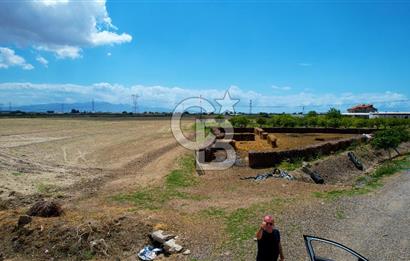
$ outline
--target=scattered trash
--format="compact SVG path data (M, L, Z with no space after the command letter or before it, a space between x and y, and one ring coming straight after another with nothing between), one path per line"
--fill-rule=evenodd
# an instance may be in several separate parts
M175 239L171 239L167 241L166 241L163 246L164 246L164 249L166 252L171 254L181 252L183 248L182 246L176 243Z
M303 161L302 163L302 167L307 167L307 168L311 167L311 164L309 162Z
M316 184L324 184L324 179L315 171L310 170L308 167L302 167L302 170L309 175Z
M147 246L145 246L142 250L141 249L137 255L141 260L148 261L154 260L157 256L157 254L163 252L163 249L161 248L154 248L153 246L149 245Z
M348 152L348 154L347 154L349 158L353 163L357 169L362 170L364 169L362 162L359 160L353 152Z
M63 213L61 206L58 204L52 201L40 201L36 203L28 210L27 215L31 216L50 217L54 217L59 216Z
M151 238L154 242L153 245L161 244L163 251L169 254L179 253L183 250L183 246L182 246L175 241L179 238L177 236L170 234L165 233L163 230L156 230L151 233Z
M184 255L188 255L192 252L188 249L184 251L183 254Z
M151 238L155 241L159 243L163 244L167 241L175 237L174 235L169 234L165 234L163 230L158 230L151 233Z
M368 140L370 140L373 136L370 134L361 134Z
M268 172L263 174L259 174L255 176L251 176L239 178L242 180L244 180L251 179L256 181L265 180L268 178L272 177L273 178L281 178L289 180L293 180L294 179L292 175L285 171L277 168L275 168Z

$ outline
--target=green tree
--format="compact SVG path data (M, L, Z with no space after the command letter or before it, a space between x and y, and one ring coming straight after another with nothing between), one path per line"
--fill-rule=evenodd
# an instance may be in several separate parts
M372 146L377 149L383 149L389 152L389 159L391 159L391 156L390 149L394 149L398 153L397 148L401 141L399 131L396 129L387 129L385 130L379 131L375 133L374 137L371 142Z
M309 111L306 116L309 117L316 117L318 115L316 111Z
M260 117L256 119L256 123L261 127L267 123L267 119L266 118L262 118Z
M246 127L250 122L250 120L245 116L235 116L230 119L229 120L234 127Z
M221 120L224 119L224 116L220 114L219 113L216 117L215 115L215 119Z
M353 119L350 117L343 117L341 120L340 125L346 128L347 128L351 127L353 124Z
M340 110L338 110L335 108L331 108L326 114L327 118L341 118L342 116Z
M296 118L292 116L287 114L284 114L279 116L279 125L282 127L295 127L297 123L297 122Z
M337 128L340 127L341 123L341 120L338 118L331 118L327 120L327 127Z

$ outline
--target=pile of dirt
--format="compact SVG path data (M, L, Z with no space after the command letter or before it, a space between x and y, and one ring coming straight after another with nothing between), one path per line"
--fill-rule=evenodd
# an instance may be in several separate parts
M52 201L40 201L36 203L28 210L27 215L31 216L48 217L55 217L60 216L63 212L62 208L61 208L60 204L57 203Z
M30 257L29 260L82 260L94 258L111 258L118 257L121 259L132 256L149 241L148 236L152 230L151 226L143 223L135 217L122 216L112 220L106 221L97 221L93 220L80 224L70 222L61 218L45 218L34 217L32 222L22 227L16 227L17 222L16 217L12 215L8 215L0 224L0 234L3 235L0 244L1 253L5 259L18 256L23 257Z
M364 165L364 170L357 169L353 162L348 157L348 152L345 152L327 157L314 163L310 170L316 171L324 179L326 184L353 185L359 176L370 174L375 167L381 162L389 158L388 152L381 150L375 150L370 147L370 145L356 147L353 151L357 157ZM402 143L398 149L401 154L408 153L410 150L410 143ZM392 156L398 155L396 152L392 152Z

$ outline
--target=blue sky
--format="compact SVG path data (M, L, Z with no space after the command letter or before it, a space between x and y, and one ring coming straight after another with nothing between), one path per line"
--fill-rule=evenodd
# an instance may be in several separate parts
M202 1L189 3L136 1L111 1L94 4L90 1L74 2L66 0L62 3L51 1L35 4L25 1L14 4L1 1L0 22L0 65L0 103L26 104L56 102L80 102L93 99L115 103L129 103L129 94L139 92L141 102L151 106L159 102L170 107L180 99L201 94L210 99L221 98L225 90L230 88L232 96L239 98L243 107L252 99L254 106L278 106L279 110L297 105L324 109L334 104L342 109L354 103L371 102L386 110L410 110L408 99L410 92L410 3L361 3L347 2L271 3L235 2L215 3ZM58 16L60 4L68 12L72 11L72 15ZM21 9L26 13L23 20L11 15ZM102 21L95 26L89 22L93 19ZM93 5L88 12L80 5ZM30 20L30 16L38 18L40 13L41 18ZM4 18L5 11L10 15Z

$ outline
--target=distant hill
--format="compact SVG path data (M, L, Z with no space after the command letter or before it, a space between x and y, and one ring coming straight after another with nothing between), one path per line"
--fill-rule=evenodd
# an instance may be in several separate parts
M92 112L92 106L90 102L85 103L63 103L35 104L31 105L19 106L13 106L12 110L18 110L26 112L46 112L48 111L61 112L64 110L65 113L69 112L73 109L78 110L81 112ZM121 112L125 111L129 112L133 112L133 106L126 104L114 104L106 102L94 102L94 112ZM171 109L157 107L159 108L139 106L138 111L141 112L169 112Z

